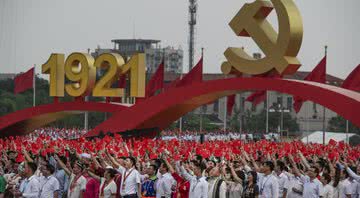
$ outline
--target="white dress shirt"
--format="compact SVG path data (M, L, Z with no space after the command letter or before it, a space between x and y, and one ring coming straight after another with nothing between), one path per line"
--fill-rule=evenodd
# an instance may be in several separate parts
M282 198L283 196L283 195L285 184L288 179L287 175L285 174L287 173L283 173L286 171L283 172L279 175L277 176L279 184L279 198Z
M118 170L122 175L120 190L121 197L122 196L136 194L137 194L138 190L138 185L141 184L140 173L134 168L132 168L128 170L121 166L120 165ZM128 175L126 178L126 180L125 181L125 176Z
M110 183L105 186L104 191L103 197L106 198L111 198L112 195L116 194L117 190L117 186L115 182L114 181L113 179ZM104 183L105 185L105 178L101 178L101 182L99 194L100 196Z
M286 198L302 198L302 195L294 191L293 189L296 189L298 191L303 192L303 184L300 178L301 177L297 177L291 174L288 174L288 180L285 182L284 189L288 189L287 190Z
M60 187L59 181L53 176L52 175L47 177L43 176L39 178L41 187L40 192L40 198L53 198L54 196L54 192L59 191Z
M207 198L208 196L208 183L205 178L206 177L200 177L198 178L195 176L190 175L184 168L182 165L180 168L181 174L184 178L190 182L190 185L189 198Z
M70 180L68 192L68 198L79 198L81 193L84 191L85 191L86 187L87 180L86 179L84 176L80 176L75 182L76 175L72 173L70 177ZM72 189L71 190L71 186L74 180L75 184L75 187Z
M261 173L258 173L259 183L258 181L259 191L259 197L268 198L278 198L279 196L279 183L277 178L273 174L265 175Z
M172 191L172 187L176 185L176 182L170 173L165 173L165 174L160 176L157 181L156 184L156 197L158 198L163 197L170 198L171 196Z
M333 198L334 196L334 187L332 185L328 184L326 185L325 185L323 189L324 189L323 192L323 198Z
M318 198L323 195L323 187L320 181L317 179L312 180L307 176L302 175L301 177L300 177L303 183L304 187L303 193L303 197L308 198Z
M33 175L31 177L22 181L20 185L20 189L19 189L22 194L22 197L29 198L37 198L39 197L40 187L40 183L36 177L37 176Z
M358 175L354 172L348 167L347 169L346 169L350 177L354 180L356 180L354 181L352 181L353 194L352 197L358 197L360 194L360 176ZM356 184L353 183L356 181L356 183Z
M339 198L347 198L347 195L352 195L352 190L353 192L351 184L352 183L348 180L350 179L344 179L346 180L342 180L339 184Z
M216 182L221 178L212 178L208 180L209 185L208 190L208 197L210 198L215 197L215 194L214 194L216 190L215 188L216 186L215 187ZM220 186L219 193L219 198L226 198L226 196L227 186L225 181L224 180Z

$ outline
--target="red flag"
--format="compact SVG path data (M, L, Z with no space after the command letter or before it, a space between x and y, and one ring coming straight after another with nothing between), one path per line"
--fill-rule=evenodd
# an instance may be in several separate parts
M227 97L227 115L230 116L231 116L233 108L235 104L235 102L236 94L228 96Z
M255 92L249 96L246 100L247 101L253 103L253 105L257 106L259 104L265 100L266 98L266 91L259 91Z
M337 145L337 141L333 140L335 139L330 139L329 141L329 145L336 146Z
M246 100L246 101L251 102L256 106L262 102L266 100L266 91L264 90L259 91L255 92L249 96ZM271 72L264 75L259 75L256 77L260 77L275 78L279 78L283 77L276 72Z
M203 69L203 57L202 57L194 68L179 81L176 85L176 87L179 87L193 84L194 83L202 82L203 78L202 79Z
M310 81L321 83L325 83L326 81L326 56L323 57L323 58L310 74L308 74L308 76L303 80ZM294 98L294 102L293 107L297 114L300 110L304 101L301 97L295 96Z
M182 79L179 77L177 78L173 81L172 82L165 85L165 90L172 89L170 88L175 88L180 81Z
M22 74L16 76L14 80L15 83L14 92L16 94L20 93L29 89L33 88L34 72L34 67L32 68L26 72Z
M342 89L343 88L355 91L360 91L360 65L358 65L349 75L345 80L342 85Z
M164 86L164 61L162 61L158 68L150 80L146 87L146 98L149 97L153 96L157 90L162 89Z

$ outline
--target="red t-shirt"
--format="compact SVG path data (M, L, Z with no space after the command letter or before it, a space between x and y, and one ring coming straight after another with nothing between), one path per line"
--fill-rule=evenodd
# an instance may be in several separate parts
M99 194L100 182L95 179L91 177L86 177L87 180L86 189L84 193L84 197L89 198L98 198L99 196Z
M179 193L181 198L189 198L189 195L190 185L189 181L188 181L184 179L176 173L172 173L173 178L176 180L177 184L177 188L175 193L174 194L173 198L177 198L176 194L177 195Z

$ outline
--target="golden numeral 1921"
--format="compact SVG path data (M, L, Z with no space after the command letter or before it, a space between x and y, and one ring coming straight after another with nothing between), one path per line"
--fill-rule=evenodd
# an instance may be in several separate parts
M64 97L64 89L71 97L77 97L89 95L92 91L92 95L96 97L120 97L124 96L124 88L112 88L113 83L117 81L121 75L128 73L130 74L130 97L145 97L145 54L137 54L130 58L130 60L126 63L121 55L113 53L109 53L103 54L96 58L96 61L91 55L84 53L72 53L65 61L64 54L52 54L47 62L42 67L42 73L50 75L50 88L49 95L55 97ZM106 71L102 77L96 82L96 74L98 70ZM69 81L65 85L65 77Z

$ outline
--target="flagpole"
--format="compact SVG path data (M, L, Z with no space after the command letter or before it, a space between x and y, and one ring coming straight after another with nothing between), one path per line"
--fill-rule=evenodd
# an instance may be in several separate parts
M181 134L182 132L182 127L183 117L180 117L179 124L179 128ZM181 71L180 77L180 81L182 79L183 75L183 71Z
M325 119L326 113L326 109L324 105L323 108L323 145L325 145L325 134L326 130L325 126L326 128L326 122L325 124L326 120L326 117ZM327 60L327 47L329 46L325 45L325 57ZM325 74L325 80L326 78L326 72Z
M87 111L86 110L84 117L84 128L86 131L87 133L88 129L88 122L89 118L88 120L89 116L89 112ZM85 102L88 102L89 100L89 96L85 96ZM91 55L90 52L90 48L88 48L87 51L88 54Z
M266 134L270 133L269 132L269 93L270 92L266 91Z
M348 135L349 131L349 122L350 121L346 120L346 143L349 144L349 139Z
M203 108L202 107L204 106L201 106L200 109L200 124L199 122L200 128L200 134L202 131L202 126L203 122L202 124L203 119L202 121L203 117ZM204 48L201 48L201 55L203 59L204 56Z
M34 68L33 81L33 107L37 106L36 105L36 64L34 64Z
M225 97L224 100L224 132L226 131L227 125L227 121L226 123L227 119L227 97Z

